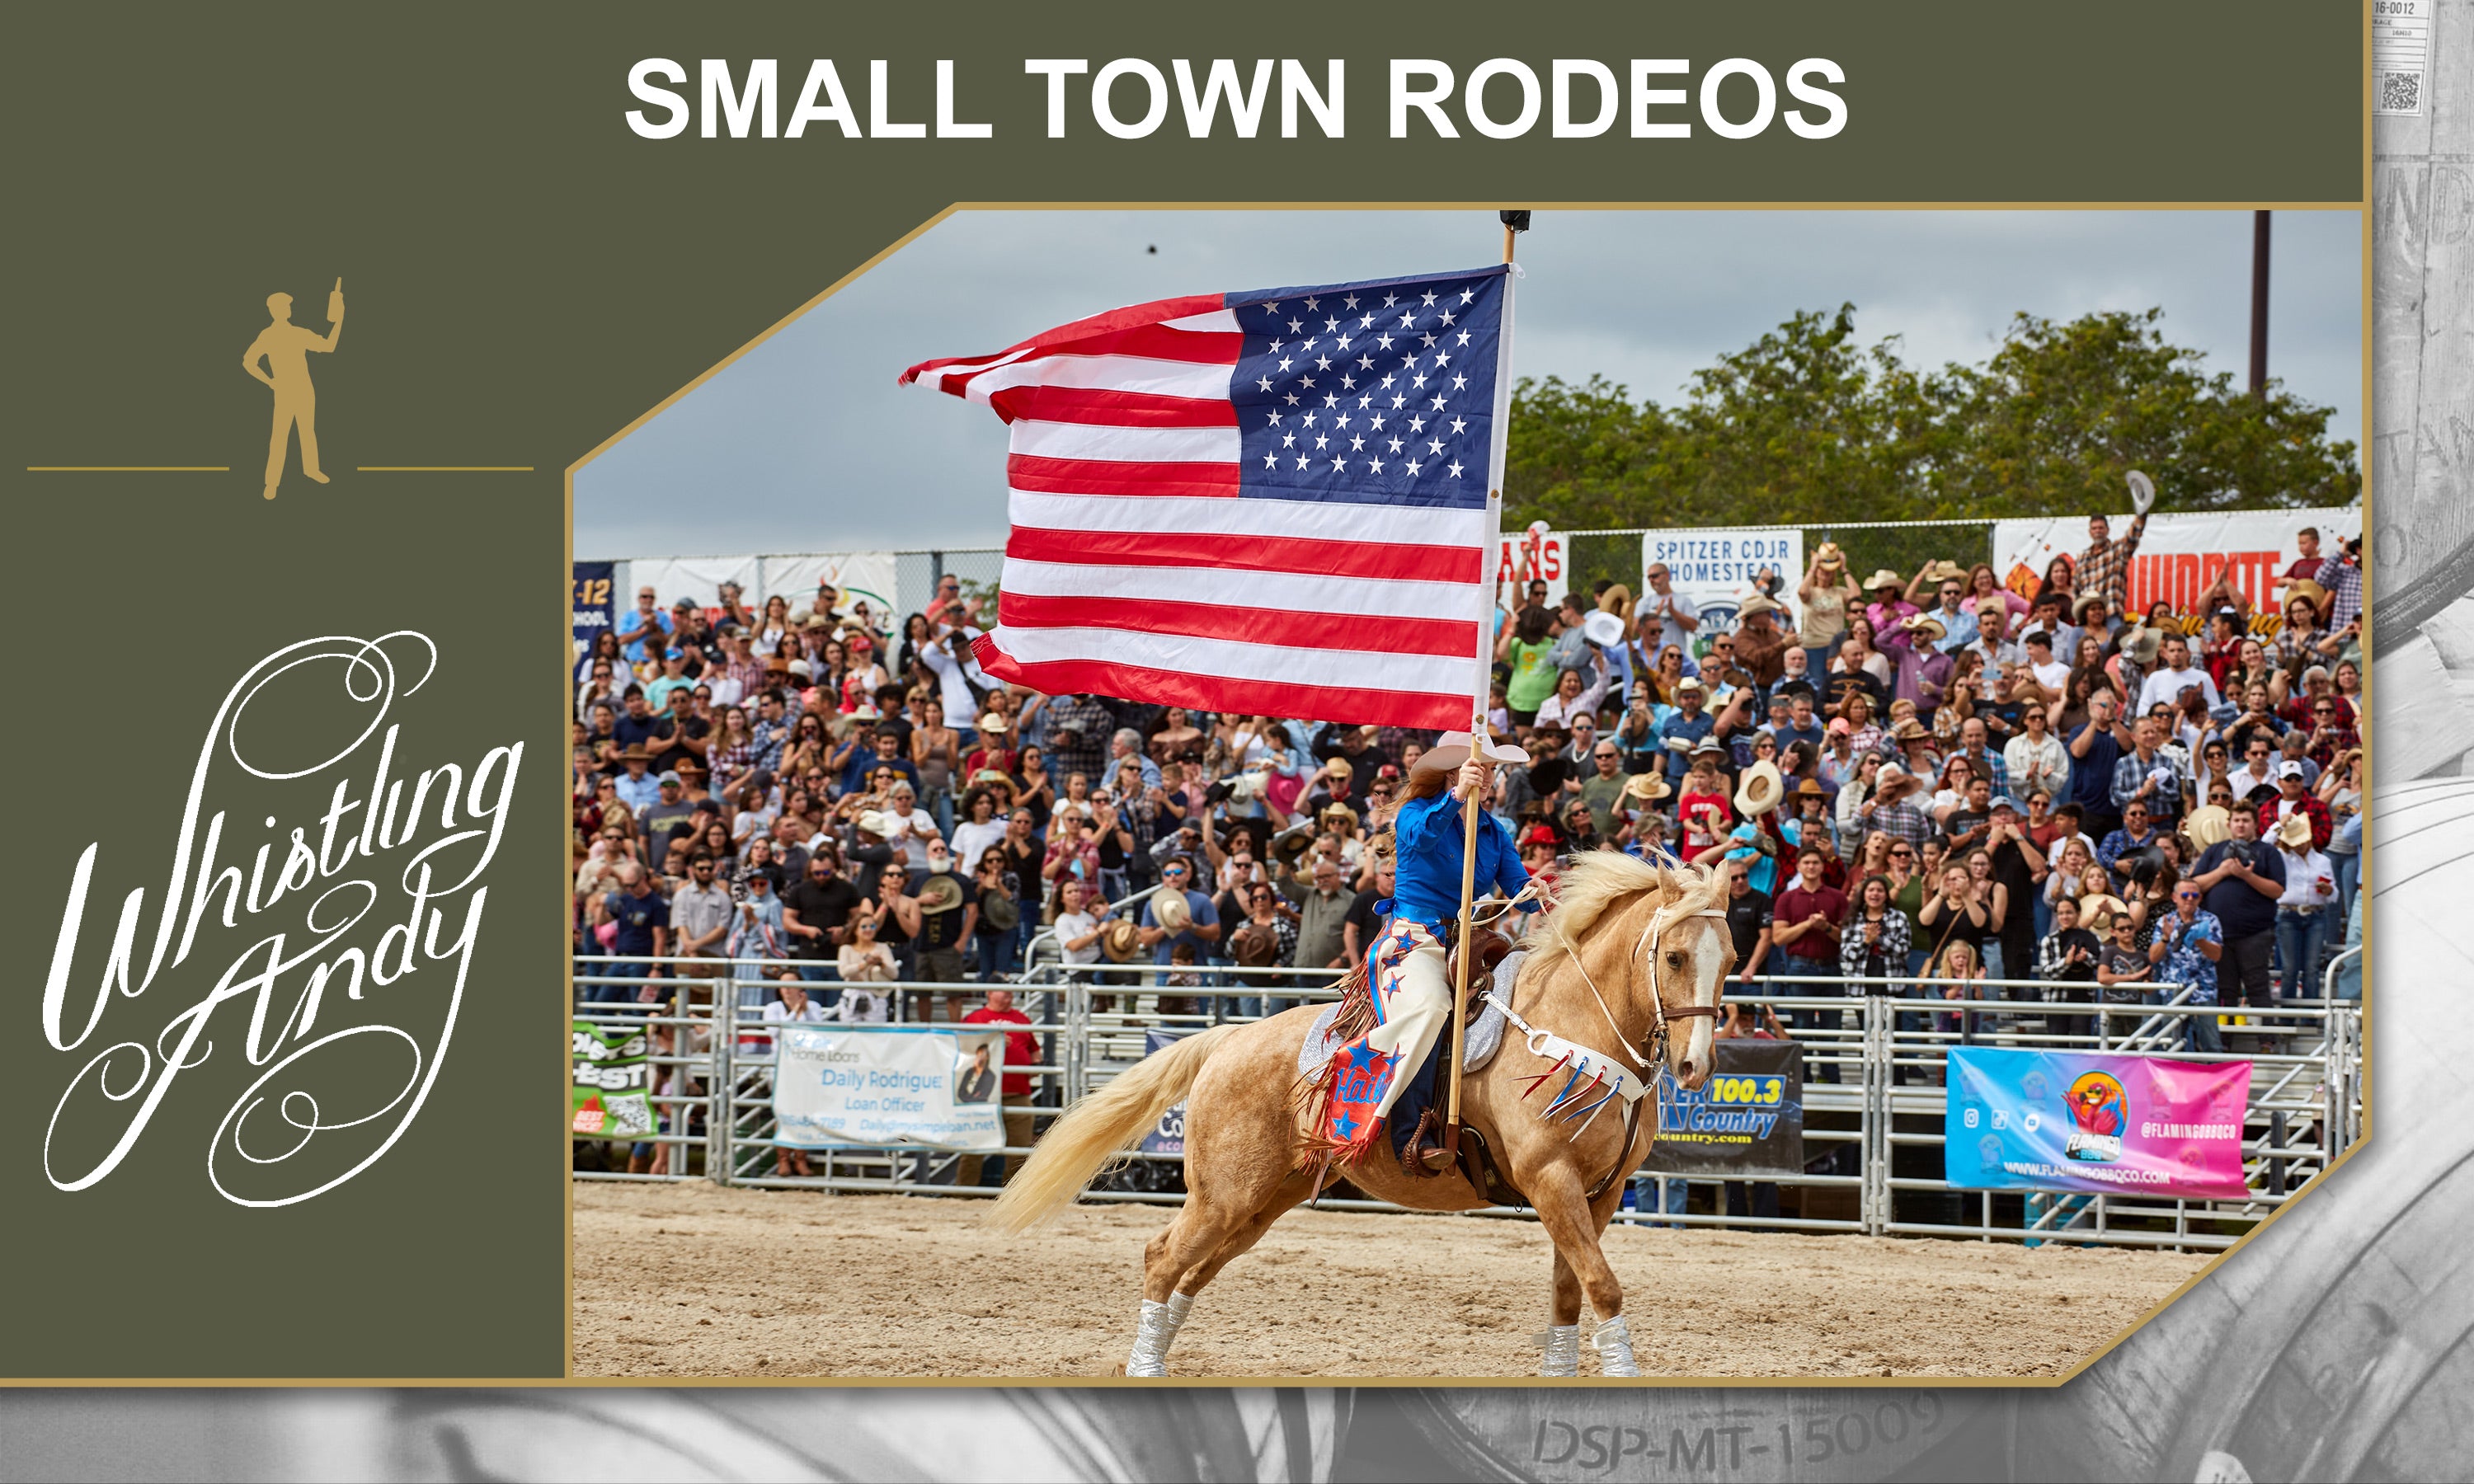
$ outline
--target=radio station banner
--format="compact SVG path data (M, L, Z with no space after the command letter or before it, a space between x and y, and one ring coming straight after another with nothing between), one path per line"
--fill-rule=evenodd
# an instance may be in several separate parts
M1185 1103L1181 1101L1162 1113L1153 1128L1143 1136L1139 1145L1141 1153L1180 1156L1185 1153ZM1144 1049L1146 1057L1166 1048L1185 1035L1148 1028L1145 1033Z
M614 563L606 562L578 562L571 563L570 599L574 658L580 662L594 645L599 633L610 628L614 621Z
M825 1026L788 1024L776 1028L780 1048L773 1096L779 1141L796 1147L907 1145L975 1152L1000 1150L1005 1143L1000 1092L1005 1032L885 1026Z
M2282 590L2275 584L2300 557L2299 533L2307 527L2318 531L2320 556L2332 556L2362 532L2361 507L2235 511L2187 515L2152 514L2131 563L2125 589L2125 607L2141 611L2161 599L2191 620L2201 595L2230 570L2234 586L2249 599L2255 633L2270 634L2281 626ZM2088 545L2088 515L1994 522L1992 566L2006 587L2032 597L2057 555L2076 560ZM2128 531L2133 516L2127 512L2106 517L2117 539Z
M1955 1047L1951 1050L1946 1120L1946 1179L1956 1187L2138 1194L2189 1199L2240 1199L2247 1195L2241 1146L2251 1063L2196 1064L2089 1053Z
M1690 598L1698 610L1700 626L1694 634L1696 656L1711 636L1734 629L1738 608L1756 591L1756 583L1767 572L1779 578L1777 596L1795 625L1802 625L1802 606L1796 590L1807 570L1802 529L1774 527L1654 529L1643 533L1641 571L1662 562L1668 569L1673 588ZM1644 576L1637 585L1636 603L1654 602Z
M649 1137L657 1124L650 1101L651 1077L646 1032L641 1026L606 1027L579 1019L571 1022L571 1098L570 1132L574 1137L629 1139Z
M1645 1167L1664 1174L1792 1178L1803 1174L1801 1051L1793 1041L1757 1039L1716 1041L1714 1070L1700 1089L1686 1091L1663 1069L1660 1132Z

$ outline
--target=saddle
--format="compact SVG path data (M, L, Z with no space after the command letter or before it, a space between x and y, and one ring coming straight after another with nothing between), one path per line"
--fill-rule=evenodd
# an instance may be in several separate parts
M1363 1036L1377 1024L1370 975L1361 960L1341 983L1342 997L1329 1033L1336 1043L1344 1043ZM1517 946L1511 938L1488 925L1480 924L1472 936L1476 939L1478 957L1471 965L1467 982L1468 992L1459 1009L1464 1022L1473 1022L1482 1011L1482 995L1492 983L1495 968ZM1443 923L1447 983L1458 984L1460 952L1457 921Z

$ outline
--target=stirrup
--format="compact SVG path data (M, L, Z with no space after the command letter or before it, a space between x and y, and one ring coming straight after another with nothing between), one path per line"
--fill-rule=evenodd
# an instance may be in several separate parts
M1534 1340L1542 1348L1543 1355L1540 1376L1550 1378L1571 1378L1579 1376L1580 1342L1579 1328L1576 1324L1568 1326L1552 1326Z
M1173 1292L1170 1300L1165 1303L1144 1300L1135 1341L1124 1373L1130 1377L1161 1377L1166 1376L1165 1356L1192 1306L1193 1296Z
M1440 1137L1442 1123L1439 1113L1431 1107L1422 1112L1419 1123L1404 1142L1397 1161L1404 1172L1415 1178L1431 1178L1446 1173L1454 1162L1443 1149Z
M1602 1376L1613 1377L1637 1377L1641 1374L1634 1354L1625 1317L1618 1314L1600 1323L1591 1334L1591 1345L1598 1352Z

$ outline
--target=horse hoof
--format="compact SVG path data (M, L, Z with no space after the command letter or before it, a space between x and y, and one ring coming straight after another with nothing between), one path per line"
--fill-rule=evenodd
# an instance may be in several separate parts
M1571 1378L1579 1376L1580 1338L1578 1326L1553 1326L1536 1339L1543 1351L1540 1376L1550 1378Z
M1164 1361L1147 1361L1139 1359L1130 1359L1123 1369L1123 1375L1131 1377L1163 1377L1167 1376Z
M1627 1326L1623 1316L1617 1315L1603 1322L1591 1333L1591 1346L1598 1352L1601 1374L1609 1377L1638 1377L1641 1374L1633 1352Z

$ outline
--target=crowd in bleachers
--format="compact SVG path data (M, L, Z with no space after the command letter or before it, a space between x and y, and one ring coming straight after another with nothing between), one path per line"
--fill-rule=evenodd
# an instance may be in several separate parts
M1824 541L1805 573L1769 573L1724 625L1707 622L1662 566L1555 599L1542 582L1504 592L1491 724L1533 759L1500 771L1491 805L1512 828L1533 874L1582 850L1613 849L1724 867L1744 993L1888 979L1901 993L1939 994L1989 978L1999 998L2142 1003L2170 982L2203 1003L2317 995L2317 966L2355 932L2364 715L2360 555L2307 536L2268 616L2223 581L2190 610L2120 610L2145 516L2117 537L2102 519L2027 592L2003 586L1988 565L1942 561L1857 579L1841 549ZM952 1017L965 990L1018 978L1034 943L1071 967L1144 966L1168 1003L1202 974L1278 997L1273 967L1342 970L1381 932L1390 817L1407 770L1434 735L1404 728L1200 712L1126 698L1039 695L989 680L968 646L990 614L951 577L900 622L827 586L801 600L645 590L576 664L574 947L597 965L586 1000L648 1002L735 958L788 961L804 1016L873 1020L897 1012L885 983L958 987L911 992L908 1017Z

